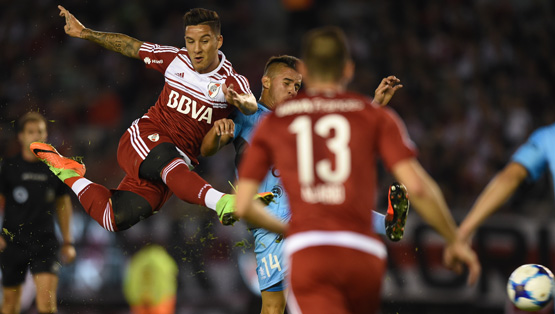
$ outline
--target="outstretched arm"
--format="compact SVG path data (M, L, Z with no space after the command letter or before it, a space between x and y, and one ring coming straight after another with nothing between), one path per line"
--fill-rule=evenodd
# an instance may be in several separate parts
M447 249L452 255L448 263L446 259L447 266L458 272L462 271L462 263L466 264L469 270L468 283L473 284L478 278L481 271L481 267L475 253L470 247L468 243L457 240L456 228L456 224L449 210L442 193L436 182L427 173L416 159L412 158L411 159L400 161L393 167L392 172L397 179L406 186L410 193L411 202L415 209L425 221L435 229L447 241Z
M493 178L480 195L469 213L461 224L458 234L459 238L464 241L469 241L476 230L483 221L497 210L510 198L518 187L528 175L526 168L517 162L511 162Z
M403 87L399 79L394 76L389 76L384 78L379 85L375 91L373 102L381 106L387 105L397 90Z
M65 32L72 37L81 38L94 42L105 48L122 54L126 56L139 59L139 49L143 43L143 42L124 34L95 31L87 28L68 11L63 6L59 5L57 7L61 10L59 15L65 18L66 25L64 27Z
M215 154L222 147L229 143L232 139L234 135L234 124L233 120L224 118L219 120L215 121L213 126L208 132L203 139L200 150L203 157L211 156Z
M254 114L258 108L256 100L253 94L238 94L234 89L234 85L230 83L230 86L226 86L224 83L222 90L225 95L227 102L237 107L243 114L248 115Z

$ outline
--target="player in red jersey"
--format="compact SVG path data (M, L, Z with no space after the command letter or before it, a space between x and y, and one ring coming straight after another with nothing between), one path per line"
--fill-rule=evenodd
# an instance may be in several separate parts
M118 163L127 174L116 190L110 190L83 177L85 171L83 166L58 154L49 144L33 143L30 147L38 157L49 165L52 171L74 191L87 213L108 231L123 231L159 210L172 193L184 201L205 206L217 211L221 221L227 211L232 211L234 195L222 194L191 170L198 163L197 158L203 137L212 126L214 121L224 118L238 108L244 114L253 114L258 108L246 78L236 73L231 64L219 49L224 41L220 31L220 19L216 12L200 8L190 10L184 15L185 47L179 48L140 41L123 34L100 32L85 28L65 7L59 6L61 16L65 18L65 32L70 36L89 40L107 49L118 52L126 56L143 60L147 68L155 69L165 76L165 84L156 102L142 118L136 120L120 139L118 150Z
M386 268L386 247L370 227L372 214L366 208L375 204L376 164L378 156L391 173L411 191L411 202L422 217L442 235L448 243L456 246L454 253L459 264L464 262L469 268L469 282L473 283L478 277L480 270L475 254L466 243L456 241L456 226L438 186L417 161L415 149L406 132L403 122L390 108L377 106L367 97L345 91L346 85L355 72L343 32L339 28L327 27L311 31L304 39L302 58L304 62L298 66L306 86L306 92L280 105L262 121L240 166L237 199L237 215L282 233L286 227L279 224L258 205L250 201L272 163L279 172L290 201L291 218L287 231L286 252L290 257L290 301L288 305L290 313L375 313L379 307L382 278Z

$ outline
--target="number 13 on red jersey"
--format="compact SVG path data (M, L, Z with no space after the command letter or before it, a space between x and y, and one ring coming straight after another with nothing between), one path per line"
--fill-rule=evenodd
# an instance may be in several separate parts
M344 202L345 198L345 189L343 184L351 174L351 151L349 147L349 143L351 136L351 130L349 122L344 116L337 114L329 114L318 119L313 123L311 117L305 115L296 117L289 127L289 131L296 135L296 139L298 174L298 178L301 188L301 196L304 201L310 203L335 204L340 204ZM328 159L322 159L315 163L313 149L313 137L315 134L326 139L326 146L334 155L335 162L333 163ZM316 183L315 177L320 180ZM333 130L333 136L329 137L332 132Z

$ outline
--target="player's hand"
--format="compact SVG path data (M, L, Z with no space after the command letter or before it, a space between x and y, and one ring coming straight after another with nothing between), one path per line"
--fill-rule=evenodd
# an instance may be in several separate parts
M398 78L394 76L389 76L384 78L379 85L375 91L373 102L381 106L387 105L397 90L403 87Z
M481 271L481 266L478 259L476 254L471 248L469 244L459 240L457 240L453 243L447 245L444 251L443 258L445 266L460 274L463 270L463 266L466 265L469 272L467 282L468 285L473 285L478 279L480 275Z
M67 10L62 6L58 4L58 7L60 11L59 15L65 18L66 25L64 27L65 32L72 37L76 37L79 38L81 37L81 33L85 28L83 24L78 20Z
M234 89L233 83L228 86L224 83L222 86L222 90L228 103L238 108L242 113L247 115L252 114L257 110L256 100L252 94L241 94L237 93Z
M219 136L227 135L233 137L235 124L234 124L233 120L224 118L214 122L213 128L216 135Z
M6 241L3 236L0 236L0 252L3 252L7 245Z
M67 264L72 263L75 259L76 255L76 251L74 245L69 243L64 243L60 249L62 263Z
M235 85L231 84L228 86L224 83L222 87L222 90L225 96L227 102L237 107L239 103L241 95L240 95L234 90L234 86Z

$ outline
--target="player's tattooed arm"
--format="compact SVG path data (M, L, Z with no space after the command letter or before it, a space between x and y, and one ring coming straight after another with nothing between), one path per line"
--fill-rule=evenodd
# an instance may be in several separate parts
M82 30L80 37L96 43L105 48L122 54L126 56L139 59L139 50L143 42L124 34L116 33L94 31L90 29L86 28Z
M139 59L139 50L143 42L126 35L117 33L101 32L96 31L86 28L77 18L61 5L58 6L60 11L59 15L65 19L65 23L64 30L69 36L73 37L86 39L96 43L105 48L122 54L126 56Z

